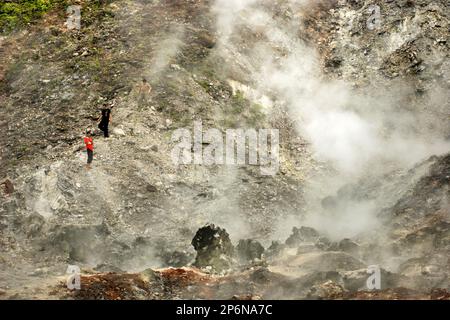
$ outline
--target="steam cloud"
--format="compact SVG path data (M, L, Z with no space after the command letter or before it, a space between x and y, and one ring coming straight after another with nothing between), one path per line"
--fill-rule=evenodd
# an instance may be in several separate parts
M326 163L336 169L338 174L323 181L309 181L314 187L309 188L310 204L320 211L317 204L323 197L332 194L344 184L357 181L368 173L380 176L395 168L407 168L419 161L434 154L441 154L450 149L450 143L446 141L442 132L425 129L423 115L398 105L411 92L401 83L382 92L366 89L358 92L345 82L336 80L325 79L321 69L316 51L297 37L300 24L299 18L295 16L289 23L275 19L265 8L268 2L255 0L216 0L213 11L217 16L217 27L219 38L218 52L230 60L238 56L242 67L251 75L248 80L255 85L260 94L275 97L277 104L285 104L298 123L297 132L310 142L315 159ZM371 203L349 203L340 210L336 208L337 216L329 217L315 213L308 218L308 222L323 229L333 236L352 236L373 226L376 221L374 215L378 208ZM243 54L239 44L245 43L239 33L248 30L263 34L262 38ZM288 4L293 12L299 11L311 2L291 0Z

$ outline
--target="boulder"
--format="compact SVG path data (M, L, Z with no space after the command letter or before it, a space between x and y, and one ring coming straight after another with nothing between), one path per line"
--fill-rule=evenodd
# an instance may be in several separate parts
M286 245L291 248L298 247L301 243L308 242L316 242L320 235L315 229L308 227L303 226L299 228L294 227L292 231L292 233L286 241Z
M338 250L341 251L348 253L352 255L358 255L359 251L359 245L350 239L346 239L348 238L341 240L338 244Z
M323 250L327 250L331 247L332 243L327 237L322 236L320 237L319 237L315 243L315 245L318 249Z
M179 251L177 250L173 251L169 251L165 250L161 252L157 255L157 256L161 258L165 266L178 268L181 267L187 266L191 263L193 259L193 255L185 251Z
M120 128L114 128L112 131L114 135L120 136L124 136L126 135L124 130Z
M271 245L269 247L266 251L266 253L265 253L268 258L277 258L283 251L287 247L286 245L281 243L278 241L272 241Z
M258 267L260 268L256 268L256 270L252 271L249 277L249 280L253 282L258 284L265 285L273 283L279 283L287 280L288 278L283 275L272 272L266 267Z
M149 268L139 273L140 276L143 280L147 282L151 282L156 280L159 278L156 272L153 270Z
M328 299L335 299L342 298L345 292L346 292L344 288L340 285L330 280L320 284L318 284L311 287L307 295L307 299L313 299L317 300Z
M244 262L249 262L253 261L257 259L262 259L262 256L265 250L264 248L258 241L250 239L246 239L244 240L240 240L236 248L237 254L241 262L246 263Z
M229 235L226 230L216 226L213 224L208 224L198 230L195 235L192 241L192 244L197 253L194 265L199 268L211 267L212 271L219 272L225 271L232 266L234 253L234 248L231 242Z

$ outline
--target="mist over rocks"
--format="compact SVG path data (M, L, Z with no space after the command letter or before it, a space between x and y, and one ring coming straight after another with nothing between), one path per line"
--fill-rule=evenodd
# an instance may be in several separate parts
M244 240L239 240L239 242L236 247L236 252L242 262L249 262L257 260L261 260L265 251L264 247L257 241L252 239L246 239Z
M292 231L292 233L286 241L286 245L290 247L294 247L299 245L300 243L307 242L315 242L319 237L319 233L313 228L303 226L299 228L294 227Z

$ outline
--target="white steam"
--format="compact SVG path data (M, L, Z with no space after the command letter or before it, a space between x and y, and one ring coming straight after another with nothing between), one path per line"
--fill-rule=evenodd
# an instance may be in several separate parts
M269 9L265 9L270 3L254 0L216 0L213 12L217 14L217 27L219 38L218 52L228 60L238 60L247 75L261 95L270 95L288 106L292 116L299 121L298 132L310 142L316 159L328 163L340 173L335 178L340 181L315 189L321 191L312 195L311 201L317 201L335 191L337 185L356 181L367 173L381 175L387 172L387 167L405 168L433 154L440 154L450 149L450 144L442 137L432 132L425 131L420 114L399 106L398 101L404 100L402 95L408 93L402 86L391 88L385 95L375 91L355 92L349 84L340 81L324 79L315 50L307 45L297 36L300 23L297 14L288 22L273 17ZM371 203L351 203L338 214L331 217L317 215L309 218L310 222L332 233L342 232L342 236L361 232L374 225L373 216L376 211ZM290 1L289 6L294 12L308 1ZM263 35L258 40L248 41L248 29ZM247 47L245 51L240 47Z

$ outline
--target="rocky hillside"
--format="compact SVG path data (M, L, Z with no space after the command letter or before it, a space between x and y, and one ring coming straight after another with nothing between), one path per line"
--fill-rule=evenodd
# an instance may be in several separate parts
M449 120L450 101L449 1L342 1L108 0L57 1L32 18L28 25L20 23L0 36L0 151L2 192L0 198L0 298L122 299L225 298L327 299L394 298L448 299L450 287ZM175 165L171 158L173 131L179 128L193 129L194 120L202 120L203 128L275 128L280 130L280 168L276 175L264 177L256 166L229 166ZM96 126L101 105L114 102L110 138L104 139ZM86 128L94 128L95 156L92 170L86 170L82 138ZM81 266L81 291L68 291L64 280L68 264ZM368 292L365 286L369 264L381 267L381 291ZM81 29L69 30L66 24L66 5L81 5ZM139 85L144 76L153 88L147 103L139 102Z

